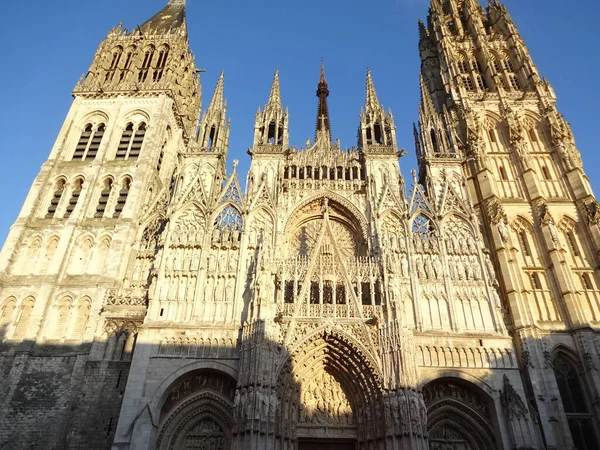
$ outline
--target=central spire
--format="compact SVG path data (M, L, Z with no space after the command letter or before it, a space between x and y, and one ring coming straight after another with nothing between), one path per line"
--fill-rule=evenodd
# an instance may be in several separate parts
M322 59L321 64L321 73L316 94L319 99L318 105L315 140L321 131L325 133L329 136L329 141L331 141L331 132L330 123L327 100L329 93L327 81L326 82L324 63Z

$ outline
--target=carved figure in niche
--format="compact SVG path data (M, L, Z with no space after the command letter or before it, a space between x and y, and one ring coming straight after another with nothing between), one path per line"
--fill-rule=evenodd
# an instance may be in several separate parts
M558 246L559 242L558 231L556 226L553 220L549 220L551 221L548 221L548 229L553 243Z
M464 261L464 263L466 278L468 280L472 280L473 278L473 272L471 264L468 260L466 261Z
M189 251L187 249L185 252L184 260L184 264L183 269L186 270L190 270L191 264L191 256Z
M200 263L200 256L199 252L193 252L191 264L191 269L192 271L196 271L199 269Z
M227 266L226 255L222 253L221 254L219 257L218 268L218 274L220 275L224 274L227 270Z
M402 257L400 263L402 276L407 277L409 274L409 267L408 260L406 255L402 255Z
M186 281L186 277L182 277L179 281L179 286L178 290L177 299L180 301L185 301L185 295L187 282Z
M509 230L504 220L500 220L498 224L498 231L502 241L505 243L509 243Z
M228 302L232 302L233 301L234 283L233 281L230 281L227 286L226 289L226 294L225 292L226 299L224 299Z
M403 236L399 236L398 238L399 246L399 250L402 252L406 252L406 244L405 239Z
M489 253L486 252L484 256L488 276L490 284L494 286L498 285L493 264L490 258Z
M470 254L476 254L477 250L476 244L474 239L470 234L467 238L467 244L468 250Z
M168 296L169 288L169 284L168 280L165 280L161 287L160 295L159 296L160 300L164 301L167 300Z
M416 261L417 265L417 273L419 278L425 278L425 269L424 265L423 260L421 257L417 257Z
M213 254L211 254L208 258L208 269L211 274L215 272L217 268L217 263L216 256Z
M453 254L454 252L454 243L453 239L449 238L446 240L446 244L447 250L449 254Z
M218 277L215 286L214 297L214 301L217 302L221 302L223 299L223 286L224 280L220 277Z
M479 263L475 258L472 263L472 267L473 271L474 279L478 281L482 280L482 271Z
M395 259L392 254L388 254L386 255L387 269L388 273L395 273Z
M456 261L457 277L460 280L464 280L466 276L465 269L465 268L462 261L460 260Z
M448 265L450 275L451 279L456 279L457 277L456 263L455 262L453 258L449 258Z
M433 261L433 266L434 274L436 279L441 279L443 276L443 266L439 258L435 257Z
M165 269L169 272L171 272L173 269L173 260L174 256L171 255L167 255L165 259L166 259L165 264Z
M236 253L232 253L229 258L228 265L228 272L231 273L235 273L237 269L238 260L237 255Z

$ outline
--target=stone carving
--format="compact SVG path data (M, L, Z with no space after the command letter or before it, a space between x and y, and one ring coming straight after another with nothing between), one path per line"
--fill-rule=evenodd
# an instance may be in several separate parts
M332 375L323 370L321 373L303 382L301 389L301 404L299 414L299 423L309 425L345 426L349 425L353 425L353 419L352 410L347 398L340 384Z

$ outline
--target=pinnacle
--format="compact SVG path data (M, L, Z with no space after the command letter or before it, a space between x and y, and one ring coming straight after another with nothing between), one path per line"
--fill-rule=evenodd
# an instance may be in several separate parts
M224 105L224 72L222 71L219 78L212 98L208 109L209 111L222 108Z
M435 110L434 103L428 88L425 83L424 77L421 73L419 76L420 80L421 98L421 104L423 109L426 114L433 114Z
M367 69L366 93L366 107L374 107L379 106L379 102L377 94L374 85L370 69Z
M268 105L272 105L281 106L281 94L280 90L279 71L277 68L275 72L273 81L268 102Z
M186 0L169 0L168 4L170 5L177 6L186 6Z

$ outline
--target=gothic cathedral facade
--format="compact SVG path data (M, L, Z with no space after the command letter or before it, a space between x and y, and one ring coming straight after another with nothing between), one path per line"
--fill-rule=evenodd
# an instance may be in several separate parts
M324 68L319 81L315 139L302 149L289 146L288 112L282 105L279 75L276 71L267 104L257 112L246 188L226 168L229 132L222 73L207 109L202 109L199 73L188 45L185 0L170 0L163 10L132 32L116 26L100 45L88 74L75 85L73 105L8 237L0 257L0 362L3 372L0 447L9 449L188 450L483 450L600 449L600 207L591 190L569 125L558 112L551 84L541 78L505 6L494 0L484 9L477 0L431 0L428 21L419 23L421 62L419 123L414 130L419 166L409 181L401 176L393 115L382 107L369 71L356 148L345 149L332 139Z

